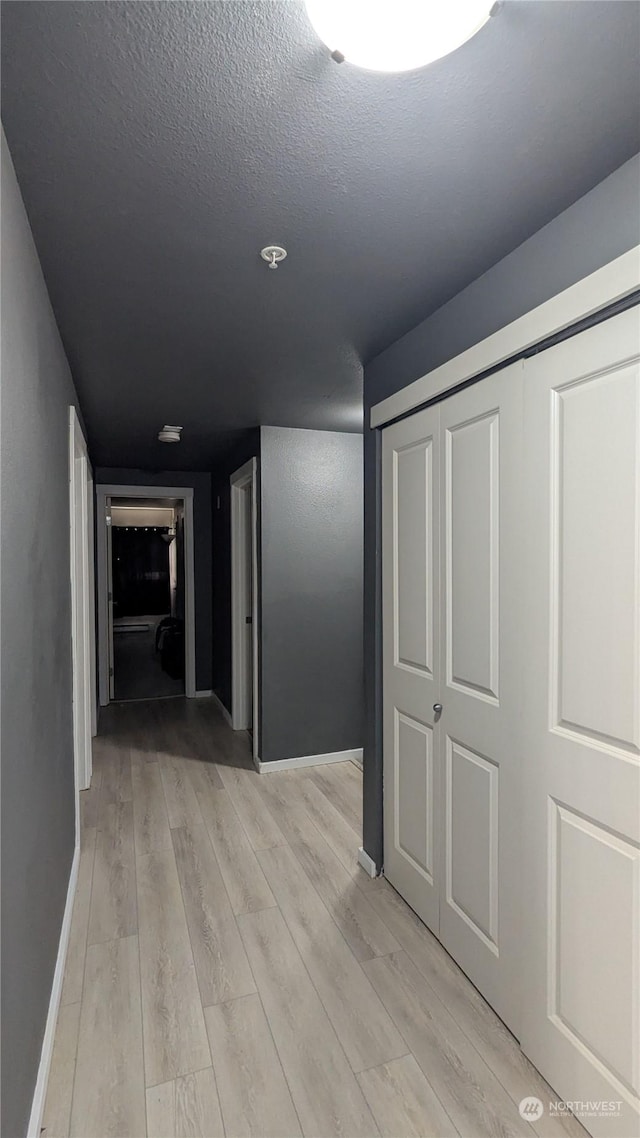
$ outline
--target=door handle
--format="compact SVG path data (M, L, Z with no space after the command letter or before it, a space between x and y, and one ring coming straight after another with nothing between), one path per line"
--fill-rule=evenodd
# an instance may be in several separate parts
M443 707L441 703L435 703L433 706L433 710L436 716L438 716L442 713Z
M252 625L252 616L247 616L245 619L246 624L250 625L251 623Z

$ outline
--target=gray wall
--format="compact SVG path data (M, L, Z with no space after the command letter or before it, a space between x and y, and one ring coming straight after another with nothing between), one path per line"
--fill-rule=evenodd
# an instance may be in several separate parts
M26 1132L38 1068L75 842L73 749L68 456L68 406L77 401L5 140L2 134L2 409L1 686L2 714L2 1134L14 1138Z
M211 474L185 471L154 471L105 467L96 467L95 482L105 484L178 487L192 487L194 491L194 558L196 649L196 690L209 691L212 687L212 594L211 485Z
M362 747L363 687L362 635L362 438L358 435L269 427L261 427L261 729L260 758L265 761Z
M364 375L365 424L364 442L365 458L365 726L364 739L364 847L379 866L382 860L382 741L380 496L380 432L368 429L370 407L435 368L640 243L640 156L636 156L367 365Z
M251 458L260 456L260 430L257 428L247 431L212 473L213 599L212 688L227 710L231 711L231 640L231 509L230 476Z

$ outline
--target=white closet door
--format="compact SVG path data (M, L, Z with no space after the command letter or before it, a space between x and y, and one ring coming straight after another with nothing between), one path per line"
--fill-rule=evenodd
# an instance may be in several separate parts
M436 935L439 923L439 883L438 860L440 829L436 803L440 801L437 734L433 705L441 700L438 676L440 651L439 604L439 474L438 407L434 407L386 429L383 434L383 637L384 797L385 875Z
M441 807L444 819L443 880L440 907L440 940L516 1036L520 1026L521 978L517 964L520 938L521 754L516 738L520 698L519 669L522 647L519 624L525 598L521 591L519 542L522 452L522 368L520 362L441 403L442 561L441 736L444 793Z
M640 383L640 322L637 308L609 320L525 363L527 570L521 597L525 646L525 840L523 1048L562 1098L587 1107L582 1121L595 1136L623 1138L639 1133L640 1049Z

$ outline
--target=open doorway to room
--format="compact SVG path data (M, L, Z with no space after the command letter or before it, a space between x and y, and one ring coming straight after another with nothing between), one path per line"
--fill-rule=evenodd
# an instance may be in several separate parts
M99 620L100 640L100 704L195 694L192 490L175 491L145 487L97 486L98 517L102 519L98 535Z
M252 737L252 752L255 759L259 756L258 717L258 593L257 547L257 461L253 458L231 476L231 543L232 595L232 700L231 717L234 730L248 730Z
M165 697L185 694L185 635L184 572L178 572L184 563L183 555L184 525L182 503L154 504L153 500L111 498L111 602L113 637L113 697L116 701Z

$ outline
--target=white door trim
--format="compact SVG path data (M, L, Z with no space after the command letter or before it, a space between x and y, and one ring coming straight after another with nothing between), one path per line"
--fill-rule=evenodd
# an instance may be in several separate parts
M361 767L363 750L359 748L339 752L325 753L294 757L264 762L255 756L254 764L258 773L265 774L295 768L341 763L350 761Z
M195 652L195 587L194 564L193 487L127 486L100 483L96 487L96 510L98 519L104 519L107 498L111 497L140 498L171 498L183 501L184 505L185 604L185 695L193 699L196 695ZM99 690L100 706L106 706L109 701L108 623L107 552L105 526L99 523L97 531L98 627L99 653Z
M65 906L60 933L58 949L40 1058L26 1138L40 1138L43 1117L54 1046L55 1035L62 993L65 967L70 938L73 909L79 871L80 857L80 845L76 843L69 879Z
M258 536L257 513L257 459L253 457L230 476L231 504L231 577L232 641L232 698L231 717L233 730L247 729L249 719L244 678L248 662L246 656L245 616L242 601L242 571L241 550L245 548L244 515L241 509L241 495L247 487L251 487L252 517L252 595L253 712L252 721L253 743L253 756L257 761L259 753L259 705L258 652L259 600L257 540Z
M92 706L96 699L92 687L92 627L94 620L91 565L93 553L92 514L90 500L91 471L86 443L75 407L69 406L69 512L71 605L73 692L74 773L76 803L76 842L79 834L79 791L89 788L92 773L91 744L93 721Z
M95 560L95 510L94 505L95 495L93 473L89 465L88 470L87 485L89 536L89 546L88 553L89 563L90 633L90 647L91 735L93 739L97 734L98 706L97 673L96 601Z
M461 383L494 367L605 307L618 301L640 288L640 245L630 250L437 368L373 406L370 413L370 427L376 428L423 405Z

